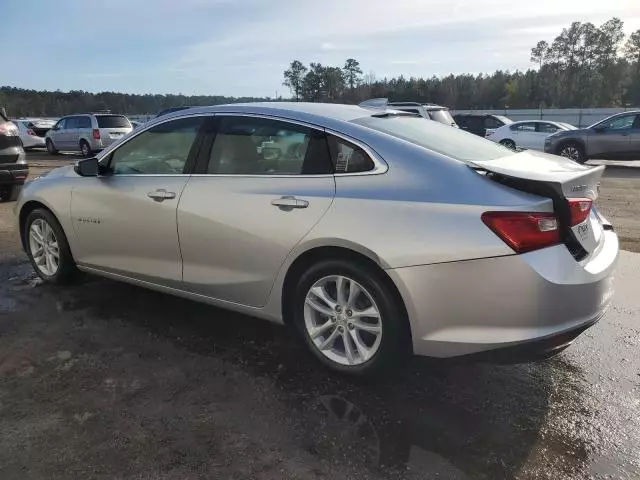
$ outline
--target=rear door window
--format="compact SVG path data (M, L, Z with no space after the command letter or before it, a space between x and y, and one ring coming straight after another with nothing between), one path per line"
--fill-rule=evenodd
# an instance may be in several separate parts
M96 115L97 122L99 128L131 128L131 124L126 116L119 115Z
M323 174L332 173L330 156L324 132L289 122L256 117L234 116L225 116L221 118L211 151L207 173L212 174L239 175L278 175Z
M536 130L536 123L530 122L523 122L525 123L521 123L516 126L515 131L520 132L535 132Z
M555 125L549 123L541 122L536 125L537 127L537 132L542 133L547 133L549 134L554 133L560 129Z
M496 129L504 125L503 124L503 123L497 120L496 118L492 117L486 117L485 122L485 128L492 129Z
M86 116L82 116L84 117L77 117L77 128L91 128L92 126L90 117Z

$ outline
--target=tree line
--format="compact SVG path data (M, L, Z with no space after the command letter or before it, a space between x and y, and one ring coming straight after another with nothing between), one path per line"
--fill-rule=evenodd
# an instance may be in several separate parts
M40 91L4 86L0 90L0 107L5 107L7 114L12 117L31 116L35 117L44 116L56 117L74 113L107 110L117 113L152 115L163 109L175 106L201 106L230 103L261 101L269 100L268 98L248 97L161 95L155 95L151 94L141 95L107 92L94 93L83 91Z
M512 72L499 70L491 74L468 74L421 78L400 76L392 78L377 79L374 73L364 74L357 59L347 59L343 67L327 66L312 62L307 66L295 59L284 73L284 85L290 88L293 98L298 101L355 103L370 98L386 97L393 101L410 101L441 104L456 109L551 108L614 107L640 105L640 29L625 39L622 20L615 17L599 26L586 22L574 22L550 42L541 39L532 49L530 61L538 65L536 69Z
M393 101L412 101L445 105L453 109L568 108L640 106L640 29L625 38L622 20L613 18L599 26L589 22L574 22L551 41L541 40L531 50L531 60L537 67L523 71L497 71L491 74L467 74L446 76L377 78L373 72L365 74L357 60L349 57L342 66L327 66L313 61L307 65L295 59L284 72L284 83L291 91L292 99L298 101L356 103L369 98L386 97ZM153 114L165 108L184 105L208 105L269 100L269 98L245 97L165 95L139 95L110 92L93 93L84 91L37 91L6 86L0 88L0 107L5 107L9 116L59 116L71 113L109 109L114 112L132 114Z

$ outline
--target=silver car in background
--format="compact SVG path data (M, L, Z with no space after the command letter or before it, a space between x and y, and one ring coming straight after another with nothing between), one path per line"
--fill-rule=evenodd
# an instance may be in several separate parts
M134 129L126 116L107 113L101 114L79 114L62 117L46 134L45 144L49 153L54 155L61 151L80 152L87 158L130 133Z
M530 360L555 354L604 315L610 301L619 241L611 225L593 206L604 167L586 167L561 157L532 152L517 153L474 135L403 112L343 105L292 103L264 103L195 108L159 117L92 158L54 170L26 186L16 208L23 245L36 271L46 282L65 283L79 270L197 300L295 327L312 353L328 367L350 374L371 374L411 354L442 358L466 356L507 360Z

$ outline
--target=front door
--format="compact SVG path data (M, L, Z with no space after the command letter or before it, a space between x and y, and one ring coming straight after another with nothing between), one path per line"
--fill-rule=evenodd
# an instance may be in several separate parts
M182 267L176 220L176 210L196 154L198 136L206 117L199 116L163 122L132 137L100 161L104 175L79 179L73 190L71 210L74 228L78 240L74 255L79 264L155 283L179 287L182 280Z
M615 117L603 123L599 124L589 136L588 143L589 156L604 158L610 156L614 158L625 155L629 151L631 140L632 127L636 116L635 114L627 114Z
M49 132L49 136L54 145L56 149L61 149L65 149L64 136L65 129L69 118L61 118L54 126Z
M259 308L265 304L279 270L290 251L316 224L331 205L336 190L324 131L283 121L249 116L220 116L216 135L203 149L204 155L199 174L193 175L183 193L177 212L178 226L183 259L184 286L190 291L218 299Z
M629 157L635 159L640 159L640 114L637 114L634 121L630 134Z

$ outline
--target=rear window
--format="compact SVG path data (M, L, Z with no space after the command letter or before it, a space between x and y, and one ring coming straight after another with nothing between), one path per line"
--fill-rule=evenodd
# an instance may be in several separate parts
M451 125L455 124L455 121L448 110L441 109L443 110L429 110L429 115L431 118L433 120L444 124Z
M354 123L388 134L450 157L462 161L474 162L479 161L485 161L512 155L513 151L501 145L477 136L443 124L438 122L426 122L416 117L402 117L365 117L354 120Z
M127 117L119 115L96 115L97 120L99 128L131 128L131 124Z

